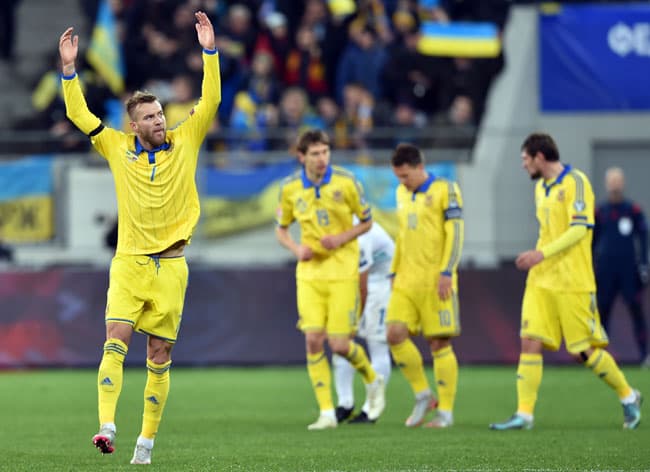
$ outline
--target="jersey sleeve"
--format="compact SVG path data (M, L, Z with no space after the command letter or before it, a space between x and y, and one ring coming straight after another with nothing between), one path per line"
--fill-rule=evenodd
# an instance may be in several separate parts
M371 238L369 234L365 232L365 234L358 238L360 252L359 265L359 272L362 273L368 271L372 266L374 262L373 255Z
M293 206L288 194L286 187L283 185L280 189L279 194L278 203L276 211L276 221L277 225L285 228L289 226L294 221L293 210Z
M349 201L352 212L357 216L360 222L365 222L372 219L371 209L365 198L365 193L362 185L357 179L352 179L351 182L352 182Z
M464 238L464 225L462 209L462 196L458 185L454 182L447 182L447 188L442 197L442 208L444 219L443 229L444 233L444 247L440 270L443 275L452 275L456 270L460 260Z
M567 214L569 218L570 226L582 225L593 229L595 222L595 200L591 186L588 180L580 172L571 172L572 184L567 186L568 194L565 200Z
M82 91L80 82L77 73L70 77L62 76L62 84L64 100L66 108L66 114L76 127L89 137L92 144L103 157L107 158L111 155L110 150L117 140L125 134L120 131L104 126L99 118L88 109L86 101Z

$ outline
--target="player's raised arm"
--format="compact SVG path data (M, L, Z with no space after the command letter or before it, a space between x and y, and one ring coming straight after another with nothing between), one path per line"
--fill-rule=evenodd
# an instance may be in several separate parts
M78 47L79 39L77 35L73 35L74 27L69 27L62 34L59 41L59 48L62 70L63 92L67 117L85 134L92 136L103 129L100 119L89 111L76 73L75 64L78 54Z
M221 100L221 89L218 51L216 49L215 35L213 26L207 15L201 11L196 11L195 16L197 21L195 25L198 41L203 49L203 76L200 99L190 116L181 126L185 132L190 134L197 144L201 143L209 129Z

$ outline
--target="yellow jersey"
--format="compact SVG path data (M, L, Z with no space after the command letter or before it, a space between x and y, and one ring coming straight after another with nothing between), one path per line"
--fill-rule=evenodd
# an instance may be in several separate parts
M341 280L358 278L359 254L358 241L354 239L332 251L323 247L320 241L323 236L341 233L353 228L353 214L363 222L371 219L371 210L365 199L362 186L350 172L335 166L329 166L320 184L315 186L307 177L304 168L287 177L282 183L279 195L279 203L277 211L277 224L287 228L292 222L297 221L301 230L301 244L309 246L315 255L310 261L298 261L296 271L296 279L325 280Z
M397 187L396 193L399 227L392 270L395 275L394 287L409 288L432 288L437 286L438 278L441 273L452 276L454 289L457 289L457 268L461 255L464 238L464 225L462 213L462 198L460 190L456 183L430 175L426 181L412 193L403 184Z
M591 185L587 177L580 171L566 164L561 174L555 180L547 182L542 179L536 184L535 191L536 217L539 224L539 234L536 248L540 249L558 238L573 225L583 225L591 229L594 225L595 201ZM587 235L570 247L544 260L529 270L527 284L552 290L574 292L582 291L594 292L596 288L592 263L592 231L588 231Z
M63 90L68 116L79 129L90 137L92 145L108 161L115 183L118 212L118 242L116 254L137 255L160 253L182 239L189 242L200 215L200 206L195 180L199 150L216 113L221 97L218 53L204 50L204 73L201 98L185 121L174 129L167 131L164 144L151 151L143 149L135 134L124 132L103 126L99 118L89 111L76 74L71 77L63 77Z

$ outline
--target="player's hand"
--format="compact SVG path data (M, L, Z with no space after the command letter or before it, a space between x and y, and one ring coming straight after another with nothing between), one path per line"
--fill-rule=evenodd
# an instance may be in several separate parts
M342 241L339 235L327 235L322 237L320 241L323 247L329 250L336 249L342 245Z
M68 27L60 37L59 46L59 50L62 68L63 73L67 75L74 73L74 66L78 53L78 36L73 34L73 27Z
M301 261L307 261L313 258L313 253L312 249L308 246L304 245L299 245L297 249L297 251L296 255L298 260Z
M521 270L528 270L541 262L545 258L542 252L538 250L530 250L522 253L517 256L515 263L517 268Z
M447 300L451 296L452 292L452 277L448 275L440 274L439 278L438 287L438 295L441 300Z
M639 279L642 285L642 286L646 286L650 280L650 275L648 266L645 264L639 264L637 271Z
M205 13L201 11L197 11L195 15L197 22L195 26L197 33L198 40L201 46L205 49L213 50L216 48L215 41L215 35L213 27L208 17Z

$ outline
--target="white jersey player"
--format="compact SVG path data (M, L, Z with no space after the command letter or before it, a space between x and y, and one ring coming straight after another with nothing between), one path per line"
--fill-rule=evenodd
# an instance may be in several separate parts
M384 377L387 385L391 372L391 361L390 352L386 339L385 316L391 289L391 275L390 271L395 245L389 234L375 221L370 230L358 237L360 252L360 262L359 273L362 314L359 327L358 336L365 339L373 368ZM355 370L345 358L336 355L333 357L335 384L338 401L336 412L338 421L341 422L350 417L354 408L353 383ZM373 422L367 418L367 405L364 404L360 413L349 422L356 423Z

